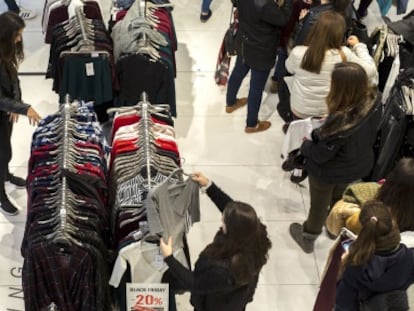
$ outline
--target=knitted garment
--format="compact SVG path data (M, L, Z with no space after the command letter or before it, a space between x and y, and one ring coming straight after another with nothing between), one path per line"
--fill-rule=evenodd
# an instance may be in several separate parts
M345 190L342 197L343 201L356 204L361 205L365 202L374 198L380 186L377 182L364 182L362 183L357 183L349 185Z

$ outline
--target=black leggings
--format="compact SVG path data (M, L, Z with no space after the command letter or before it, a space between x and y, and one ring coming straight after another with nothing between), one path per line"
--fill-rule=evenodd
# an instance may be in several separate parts
M0 201L6 199L5 185L5 181L8 171L8 165L10 161L12 156L11 141L11 136L12 132L13 124L9 119L8 114L4 112L0 112L0 172Z
M373 0L361 0L357 11L360 16L363 16L364 14L367 10L372 1Z

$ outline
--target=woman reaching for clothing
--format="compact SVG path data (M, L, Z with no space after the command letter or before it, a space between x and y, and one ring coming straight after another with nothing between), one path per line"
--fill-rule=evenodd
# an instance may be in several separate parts
M345 21L342 15L333 11L328 11L321 14L314 25L313 25L304 45L296 46L291 52L285 63L287 71L294 75L284 78L289 87L291 111L294 117L302 119L309 117L323 117L327 115L328 109L325 99L329 92L330 86L331 74L334 69L335 64L343 62L353 62L362 66L368 76L370 85L376 85L378 77L376 66L373 59L369 54L367 47L364 43L360 43L357 37L353 36L349 37L347 43L351 48L349 48L343 45L345 29Z
M173 276L184 284L186 289L190 290L191 294L190 302L197 311L242 311L248 303L252 302L260 271L267 261L271 242L268 237L266 227L260 220L252 207L245 203L234 201L218 187L207 179L202 173L194 173L191 178L200 185L222 213L222 226L216 234L213 241L202 251L197 261L193 273L182 265L173 257L172 242L171 236L166 243L161 238L160 247L166 262Z
M18 65L24 59L22 35L25 25L24 21L14 12L6 12L0 15L0 147L0 210L7 215L14 215L18 214L18 210L10 201L5 190L5 184L6 180L22 185L25 181L10 174L8 170L8 165L12 156L11 137L12 133L13 123L17 122L19 114L27 116L30 123L34 125L38 123L41 119L37 112L29 105L25 103L21 100L21 91L18 76Z

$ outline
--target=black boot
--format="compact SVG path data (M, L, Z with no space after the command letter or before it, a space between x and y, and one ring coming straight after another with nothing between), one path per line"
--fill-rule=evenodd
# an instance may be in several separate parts
M26 181L25 179L14 175L10 173L7 173L6 180L7 181L19 188L25 188L26 186Z
M7 197L6 198L1 200L0 205L0 211L7 215L13 216L18 214L19 212L19 210L11 203Z
M298 223L292 223L289 228L289 231L291 236L295 241L302 249L305 253L312 253L314 249L314 243L318 236L317 234L311 234L303 231L303 225Z

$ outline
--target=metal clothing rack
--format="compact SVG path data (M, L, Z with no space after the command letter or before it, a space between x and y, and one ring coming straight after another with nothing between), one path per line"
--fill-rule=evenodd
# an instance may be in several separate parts
M88 37L88 29L86 24L85 26L85 16L83 12L83 6L79 6L75 8L75 14L77 23L79 26L81 31L80 48L78 51L68 50L70 51L62 51L59 56L71 55L81 53L81 54L88 53L92 53L98 56L104 56L109 57L110 55L108 51L104 50L95 50L94 42Z
M145 91L141 95L142 118L143 125L144 129L143 138L145 139L144 144L144 151L146 159L147 183L148 181L148 190L151 189L151 164L150 159L151 161L150 134L150 114L148 109L150 104L148 101L148 96Z
M62 158L62 168L65 169L67 168L67 159L69 143L69 132L70 112L69 95L66 96L66 101L63 107L62 114L63 112L63 142L62 153L63 151ZM66 177L62 175L61 201L60 216L60 223L62 232L66 226L66 220L67 212L66 208L67 190L67 184Z

